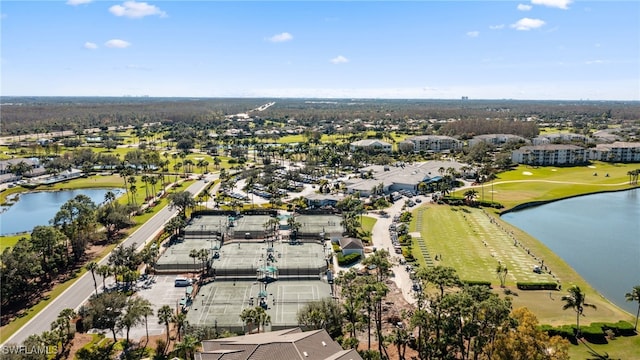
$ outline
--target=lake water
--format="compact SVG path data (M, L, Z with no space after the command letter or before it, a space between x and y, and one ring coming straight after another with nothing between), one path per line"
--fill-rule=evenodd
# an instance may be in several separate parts
M603 295L625 310L635 315L638 306L637 302L625 302L624 294L630 292L635 285L640 285L640 189L626 191L588 195L554 202L539 206L505 214L501 217L506 221L520 228L536 238L561 257L587 281Z
M80 194L86 195L97 205L103 203L105 194L109 191L113 192L118 196L122 193L122 189L79 189L77 190L53 191L33 192L20 194L17 202L9 207L0 215L0 235L5 235L32 231L35 226L40 225L48 225L50 221L60 209L61 206L69 200Z

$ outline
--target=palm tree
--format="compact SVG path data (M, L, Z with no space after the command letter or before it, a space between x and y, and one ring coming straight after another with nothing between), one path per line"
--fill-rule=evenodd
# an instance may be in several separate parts
M73 309L69 308L64 308L59 314L57 319L63 324L66 331L67 339L71 339L71 320L75 318L77 314L76 313Z
M194 262L194 269L195 271L195 266L196 258L200 257L199 256L198 250L192 248L189 254L189 258L190 256L193 260Z
M103 291L107 290L106 289L105 283L105 279L111 274L111 267L108 265L101 265L95 270L97 274L101 276L102 278L103 287Z
M575 285L568 289L569 294L562 297L562 301L564 301L563 310L571 308L576 312L576 341L579 337L580 333L580 329L579 320L581 315L583 316L584 307L590 307L596 310L596 306L585 302L586 295L583 293L579 287Z
M181 334L183 329L187 323L186 317L186 313L180 312L172 317L172 320L175 324L176 326L177 338L179 342L181 339Z
M150 302L146 299L142 299L138 305L138 310L140 315L144 317L145 326L146 334L146 343L147 345L149 340L148 325L148 317L152 315L153 315L153 309Z
M472 204L477 196L478 192L474 189L470 189L466 191L463 194L468 204Z
M200 343L196 337L191 335L186 335L182 342L180 342L175 345L175 349L178 354L182 353L185 359L190 360L194 359L194 354L198 348Z
M634 329L635 330L637 331L638 319L640 315L640 285L635 285L637 286L634 286L631 292L625 294L625 297L626 301L630 301L630 302L634 301L638 302L638 307Z
M173 317L173 311L169 305L164 305L157 311L157 315L159 319L158 322L160 324L164 324L166 328L167 336L167 340L166 338L167 345L169 344L170 334L169 325Z
M111 191L107 191L105 194L104 199L105 203L111 205L112 205L113 201L115 201L116 197L114 193Z
M89 272L90 270L93 279L96 296L98 295L97 288L97 284L95 275L97 268L98 270L98 265L95 261L91 261L85 265L85 267Z

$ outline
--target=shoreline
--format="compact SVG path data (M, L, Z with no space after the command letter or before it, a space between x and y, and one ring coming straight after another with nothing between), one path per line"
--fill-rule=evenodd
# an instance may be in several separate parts
M503 211L494 211L493 213L496 218L504 224L524 234L529 241L533 241L540 247L545 249L560 261L577 276L580 282L585 285L596 295L602 300L617 310L635 320L635 313L623 308L602 293L596 288L581 274L576 270L562 257L552 250L543 242L526 231L502 219L502 215L513 212L568 199L592 195L621 192L640 189L640 185L635 185L626 189L608 190L604 190L573 195L555 199L529 202L517 205L510 209Z
M500 216L512 212L518 211L529 208L547 204L563 200L585 196L606 193L610 193L628 191L636 189L640 189L640 185L630 185L631 187L624 189L606 190L602 190L567 196L554 199L547 200L543 200L527 202L520 204L506 210L501 211L497 213Z

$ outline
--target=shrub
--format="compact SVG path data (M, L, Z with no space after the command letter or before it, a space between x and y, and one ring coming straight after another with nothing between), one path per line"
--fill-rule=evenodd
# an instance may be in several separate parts
M334 252L341 252L341 248L340 248L339 244L335 243L332 243L332 247Z
M557 283L553 282L517 282L517 285L518 289L523 290L557 290Z
M490 281L478 280L462 280L462 283L469 286L484 286L490 288L491 288L491 283Z
M587 326L581 326L580 330L583 337L588 341L592 343L602 344L607 343L606 336L605 338L605 333L602 327L594 324Z
M362 256L358 253L350 253L352 254L344 255L338 254L338 261L339 265L343 266L350 265L359 261L361 257Z

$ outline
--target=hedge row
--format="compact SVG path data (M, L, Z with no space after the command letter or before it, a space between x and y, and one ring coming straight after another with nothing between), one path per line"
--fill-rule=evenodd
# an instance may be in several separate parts
M517 285L518 289L523 290L557 290L559 285L555 282L517 282Z
M338 254L338 264L342 266L345 266L350 265L359 261L361 257L362 256L358 253L350 253L352 254L344 255Z
M580 331L583 338L592 343L602 344L607 342L606 336L608 331L612 331L615 336L628 336L635 335L634 326L628 322L624 321L619 321L616 323L594 322L587 326L581 326ZM575 325L564 325L556 327L548 325L541 325L540 329L546 332L550 336L560 336L570 341L575 343Z
M484 286L490 288L491 288L491 283L490 281L476 280L462 280L462 283L466 285L473 286Z

